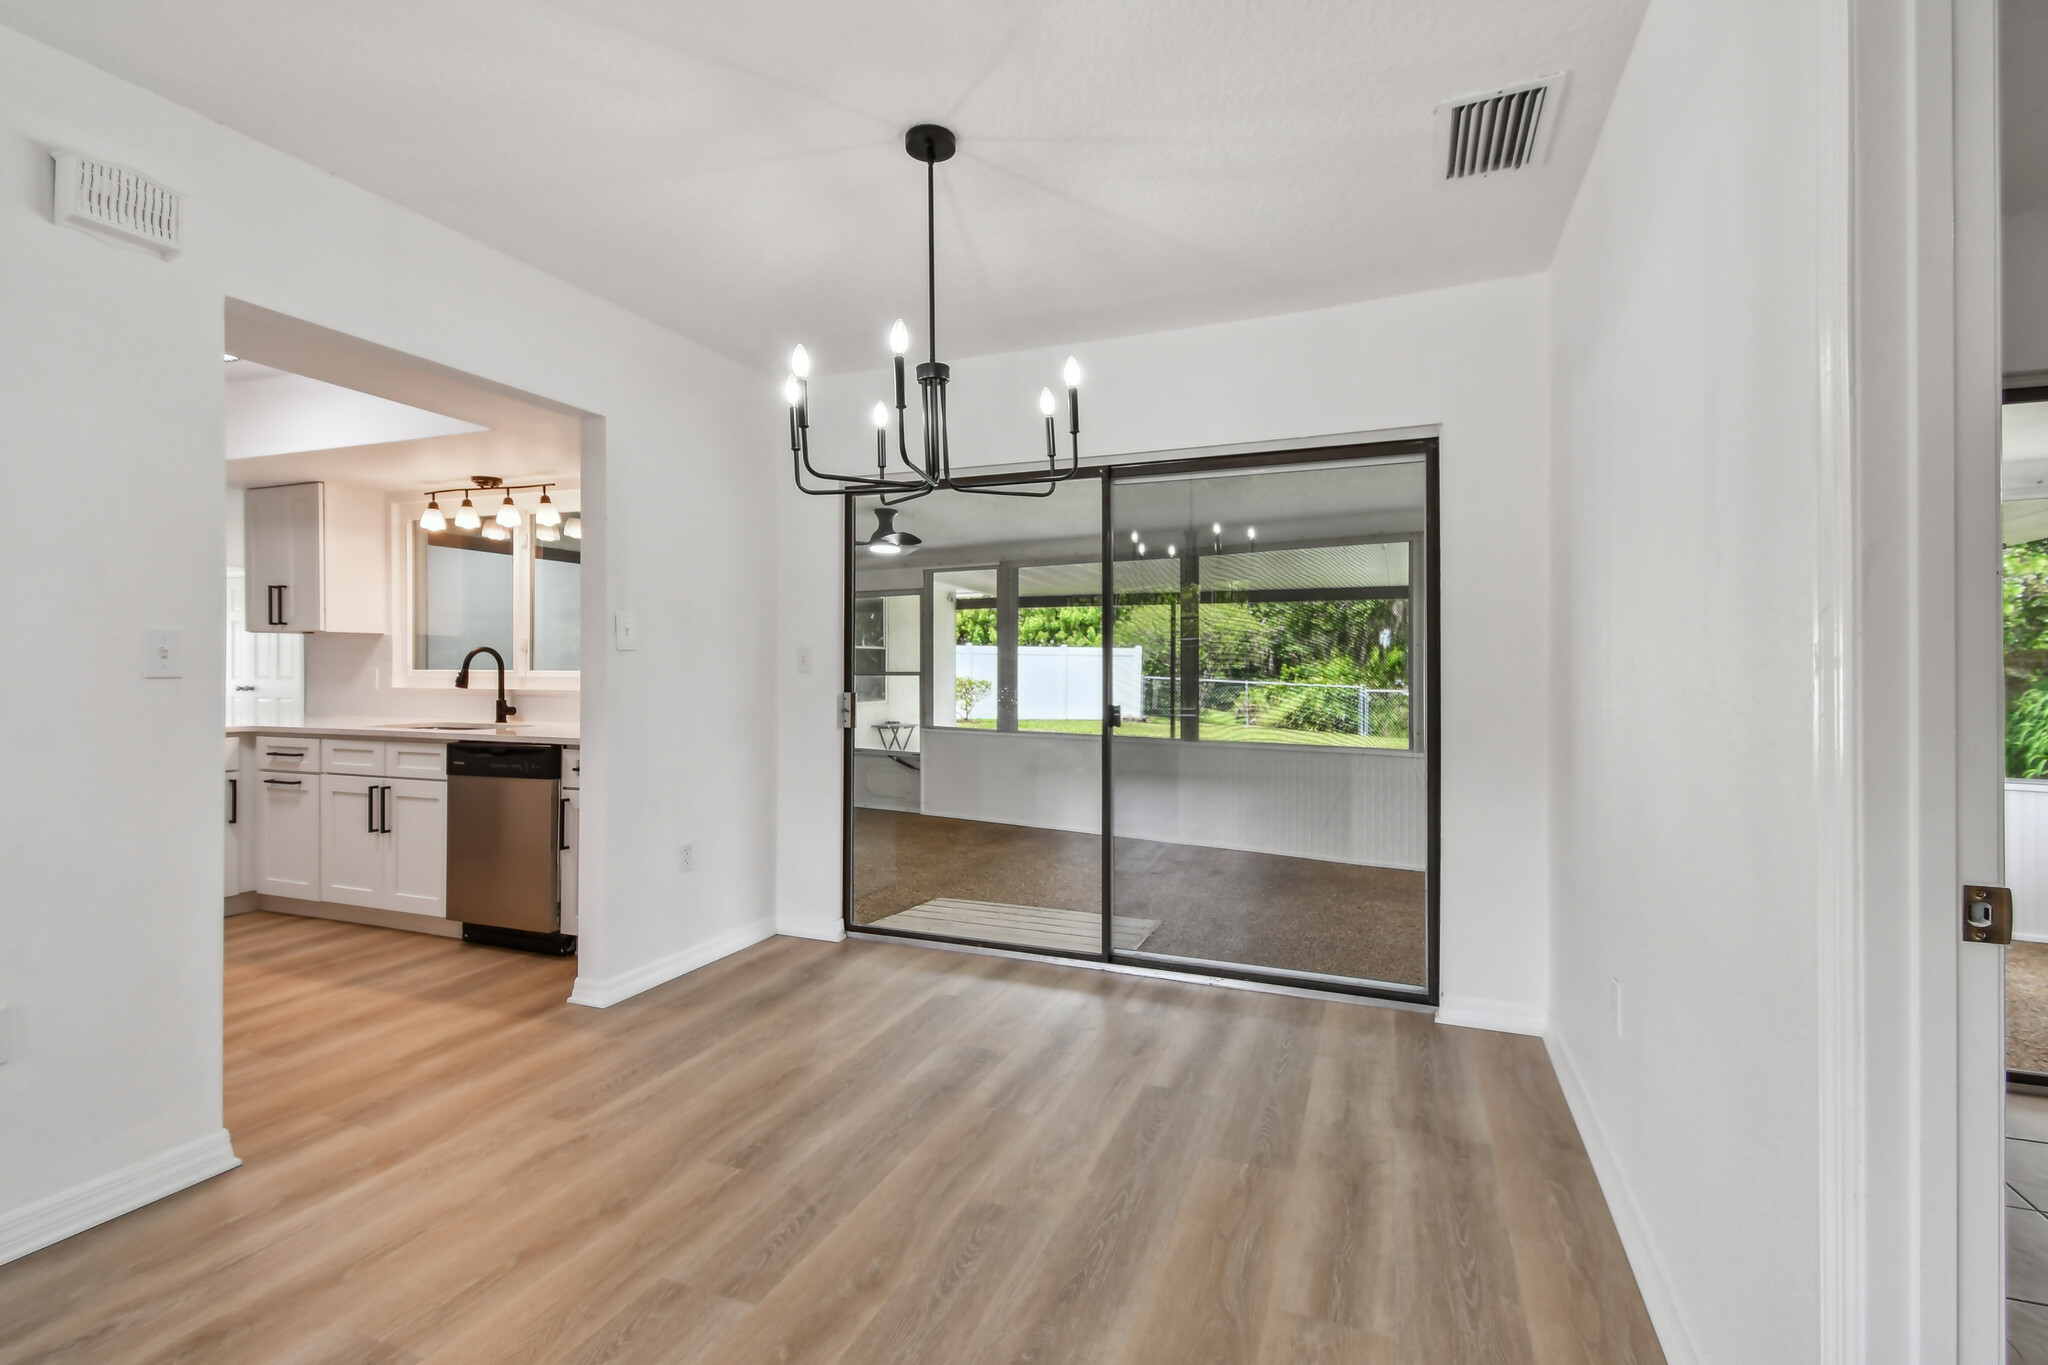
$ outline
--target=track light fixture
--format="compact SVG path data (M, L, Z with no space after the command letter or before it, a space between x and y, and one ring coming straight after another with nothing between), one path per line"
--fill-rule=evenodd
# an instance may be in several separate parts
M1049 388L1041 391L1039 407L1045 428L1047 469L1043 472L956 480L951 469L947 403L948 366L936 359L935 166L956 153L956 135L942 126L920 123L905 134L906 152L927 169L927 360L916 367L922 423L921 453L914 458L908 449L906 359L911 337L901 318L889 329L888 342L893 360L897 457L906 473L891 477L888 465L889 405L875 404L877 472L872 477L821 473L811 463L808 452L810 355L801 344L794 348L782 394L788 408L793 475L799 491L817 496L874 495L891 504L917 499L941 488L991 495L1045 497L1078 472L1078 391L1082 377L1079 361L1069 356L1062 371L1067 392L1069 456L1063 468L1058 455L1054 396ZM805 475L831 486L807 486Z
M560 540L564 532L572 538L581 539L580 516L573 515L567 526L562 513L549 495L552 483L509 485L496 476L472 476L469 488L430 490L429 503L418 524L429 533L443 532L451 522L460 530L480 533L487 539L504 540L522 523L523 515L514 500L513 493L538 489L542 493L534 515L537 538L548 543ZM502 502L488 526L470 498L470 493L502 492ZM440 508L438 498L441 493L459 493L464 496L452 519Z

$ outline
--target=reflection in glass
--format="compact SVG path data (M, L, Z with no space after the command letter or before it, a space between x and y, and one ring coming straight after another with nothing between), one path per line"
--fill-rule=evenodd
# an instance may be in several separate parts
M580 546L573 542L568 545L541 543L534 544L533 583L533 668L540 670L574 671L580 669Z

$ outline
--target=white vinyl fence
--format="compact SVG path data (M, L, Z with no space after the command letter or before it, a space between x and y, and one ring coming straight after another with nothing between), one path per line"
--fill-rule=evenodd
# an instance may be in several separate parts
M1045 646L1018 647L1018 716L1020 720L1101 719L1101 647ZM956 678L977 679L990 684L965 718L992 721L997 717L996 683L998 650L995 645L960 644L956 646ZM1112 650L1112 697L1127 718L1142 718L1144 702L1143 651L1139 645ZM956 703L951 716L961 718ZM953 703L953 698L940 698L940 703Z

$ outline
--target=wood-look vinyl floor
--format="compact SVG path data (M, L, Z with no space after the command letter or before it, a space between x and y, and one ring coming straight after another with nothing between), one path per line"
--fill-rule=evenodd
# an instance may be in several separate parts
M573 964L362 926L257 913L227 921L227 1119L245 1166L0 1269L0 1361L294 1365L691 1365L779 1361L959 1365L1281 1362L1661 1362L1637 1289L1541 1046L1525 1038L1437 1026L1424 1014L886 944L774 939L604 1012L565 1005Z

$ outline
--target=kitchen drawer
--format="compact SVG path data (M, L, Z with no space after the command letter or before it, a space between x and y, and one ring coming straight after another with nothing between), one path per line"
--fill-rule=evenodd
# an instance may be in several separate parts
M446 780L446 743L395 740L385 742L386 760L384 775L393 778Z
M320 740L266 734L257 738L256 753L259 769L273 772L306 772L317 773L320 769Z
M344 739L328 738L320 741L320 771L329 774L363 776L386 776L386 747L384 741L371 739Z
M580 748L568 747L563 749L561 786L566 790L580 790Z

